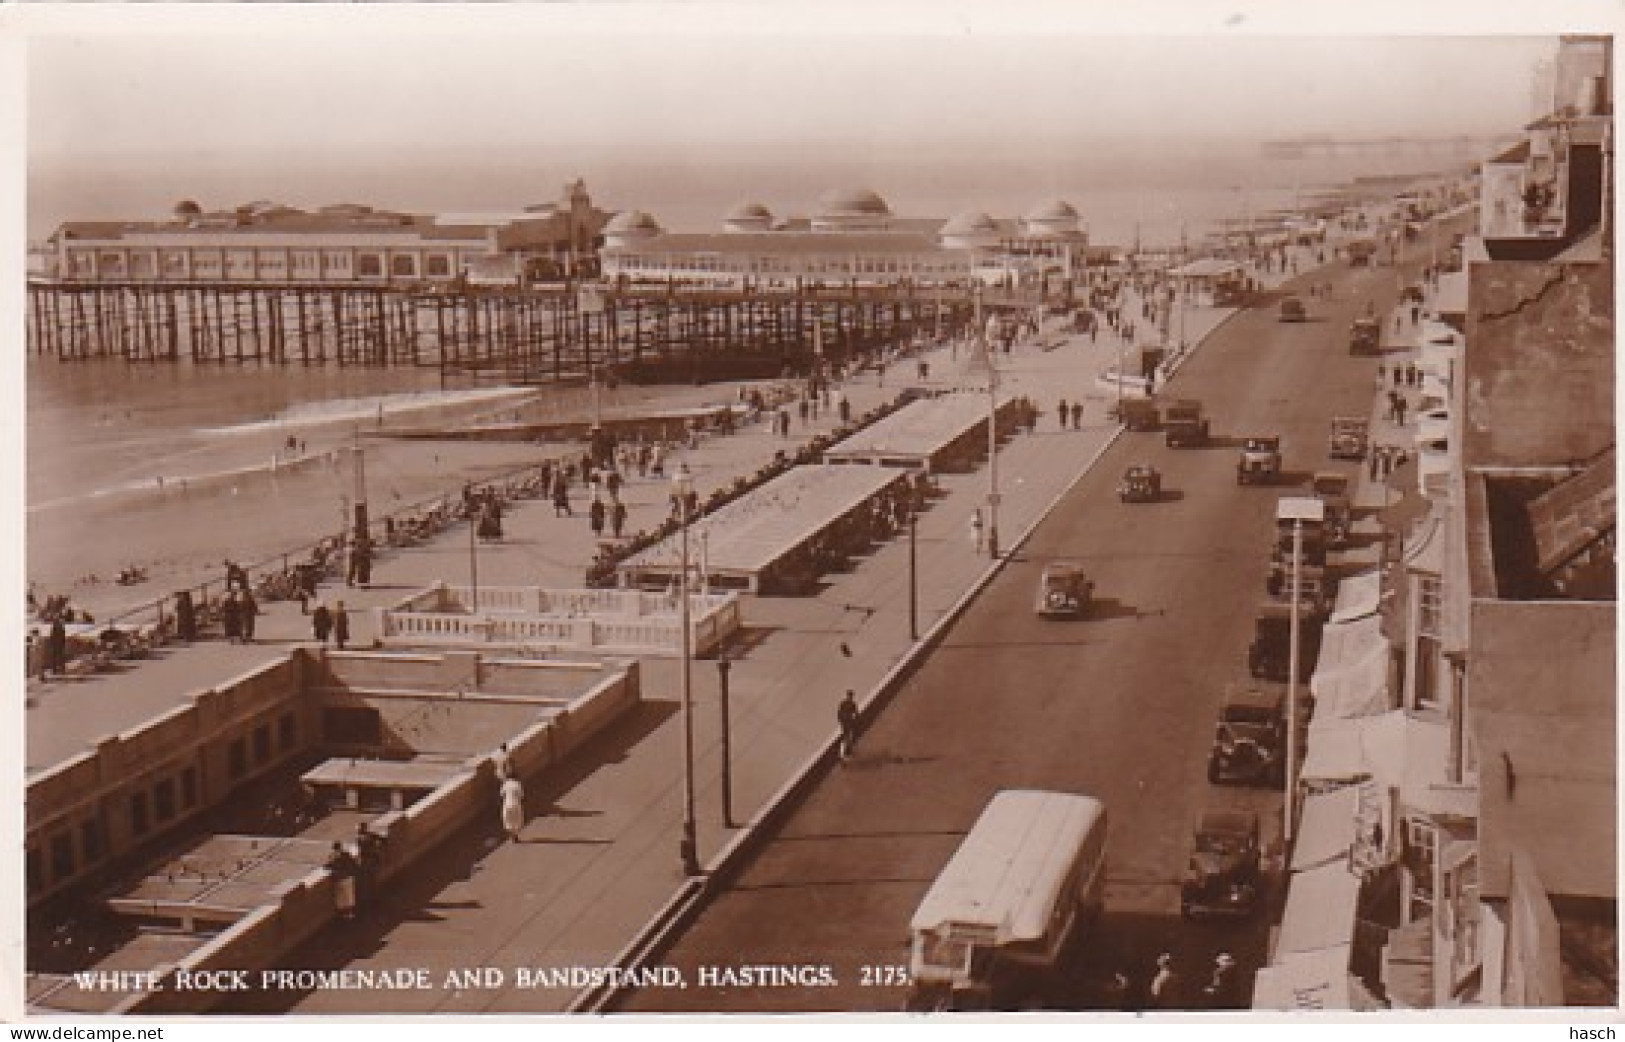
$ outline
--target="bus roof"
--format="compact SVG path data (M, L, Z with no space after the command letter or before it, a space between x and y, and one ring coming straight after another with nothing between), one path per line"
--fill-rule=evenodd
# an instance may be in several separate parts
M1041 937L1047 927L1054 904L1083 843L1094 829L1104 824L1105 804L1086 795L1030 790L1005 790L996 794L926 894L909 925L914 932L937 930L952 922L992 927L1001 943Z

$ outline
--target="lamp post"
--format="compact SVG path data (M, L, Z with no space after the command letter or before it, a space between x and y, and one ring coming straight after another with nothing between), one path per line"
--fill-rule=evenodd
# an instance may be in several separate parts
M478 602L477 530L479 522L479 512L471 502L469 513L469 562L471 595L468 609L471 615L478 611Z
M689 561L689 504L694 482L685 465L679 467L673 477L673 492L677 496L681 536L680 542L679 617L681 653L681 702L683 750L684 813L679 853L684 874L690 876L699 875L693 769L692 655L688 577Z
M730 741L731 719L729 704L730 689L729 684L731 661L723 650L719 655L716 663L719 682L719 702L721 727L722 811L724 825L729 828L734 827L731 798L731 764Z
M997 320L989 315L987 328L983 326L981 319L982 285L978 281L973 287L975 311L975 324L978 350L973 358L978 357L986 364L988 372L988 425L989 489L987 494L988 520L987 526L989 557L999 558L998 513L999 499L997 457L997 370L992 357L993 346L988 332Z
M908 515L909 535L909 629L911 641L917 641L919 637L918 616L917 553L917 511L911 503Z
M1302 538L1302 520L1295 517L1293 525L1293 551L1289 637L1290 641L1287 698L1287 760L1285 773L1283 840L1290 844L1294 833L1298 730L1297 711L1299 660L1301 573L1303 549Z

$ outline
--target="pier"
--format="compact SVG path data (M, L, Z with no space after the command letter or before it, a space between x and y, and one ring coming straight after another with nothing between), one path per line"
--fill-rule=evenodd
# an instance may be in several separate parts
M36 280L28 284L27 341L30 352L67 361L114 358L143 363L243 364L429 367L511 383L583 382L610 373L633 382L701 381L724 375L775 376L808 368L817 357L841 361L925 334L957 333L973 320L975 310L970 287L799 285L791 289L710 289L663 284L585 292L563 285L516 288L452 284L368 285ZM981 295L986 309L1020 311L1071 299L1064 285L1040 289L989 289Z

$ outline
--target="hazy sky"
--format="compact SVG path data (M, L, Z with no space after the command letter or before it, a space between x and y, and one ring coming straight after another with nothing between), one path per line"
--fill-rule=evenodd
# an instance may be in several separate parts
M32 164L43 168L131 156L387 155L430 147L500 157L566 149L589 155L648 158L726 143L745 147L798 142L892 151L932 144L1050 146L1097 140L1256 139L1314 133L1354 136L1502 133L1530 117L1531 68L1556 48L1554 38L1185 35L1166 37L1099 35L1089 25L959 21L924 11L918 20L868 28L858 18L741 32L737 10L670 4L654 17L594 27L541 12L482 6L445 18L368 7L348 16L201 18L150 26L141 18L122 18L108 28L35 34L28 47L28 145Z

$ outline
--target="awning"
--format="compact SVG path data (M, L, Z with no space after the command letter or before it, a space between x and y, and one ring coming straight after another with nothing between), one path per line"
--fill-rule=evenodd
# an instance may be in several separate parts
M1315 714L1317 719L1362 717L1382 713L1390 708L1388 686L1390 646L1381 631L1381 617L1371 614L1349 622L1331 624L1324 627L1320 657L1309 688L1315 699Z
M1307 734L1305 759L1299 780L1312 792L1371 779L1383 790L1398 787L1402 804L1421 812L1473 815L1475 788L1454 784L1445 779L1449 753L1449 730L1444 723L1412 716L1402 709L1355 719L1323 719L1318 711Z
M1285 908L1271 962L1278 965L1288 956L1352 945L1356 907L1360 883L1343 864L1332 864L1291 875Z
M1351 945L1339 945L1317 951L1288 955L1274 965L1260 968L1255 975L1252 1009L1291 1012L1309 1010L1349 1010L1354 1008L1350 985L1349 969Z
M1334 609L1329 622L1333 624L1353 621L1375 613L1380 606L1381 582L1380 572L1374 569L1369 571L1346 577L1339 584ZM1322 658L1324 660L1324 636Z
M1433 309L1441 315L1465 315L1468 301L1468 280L1466 270L1441 273L1438 278L1438 286Z
M1316 868L1332 863L1346 864L1348 855L1357 838L1357 818L1360 805L1361 790L1357 785L1334 790L1311 793L1303 799L1289 868L1295 872Z
M1428 573L1434 575L1442 575L1444 562L1443 547L1445 540L1443 510L1435 510L1424 523L1418 526L1412 536L1405 541L1403 556L1404 564L1408 570Z

